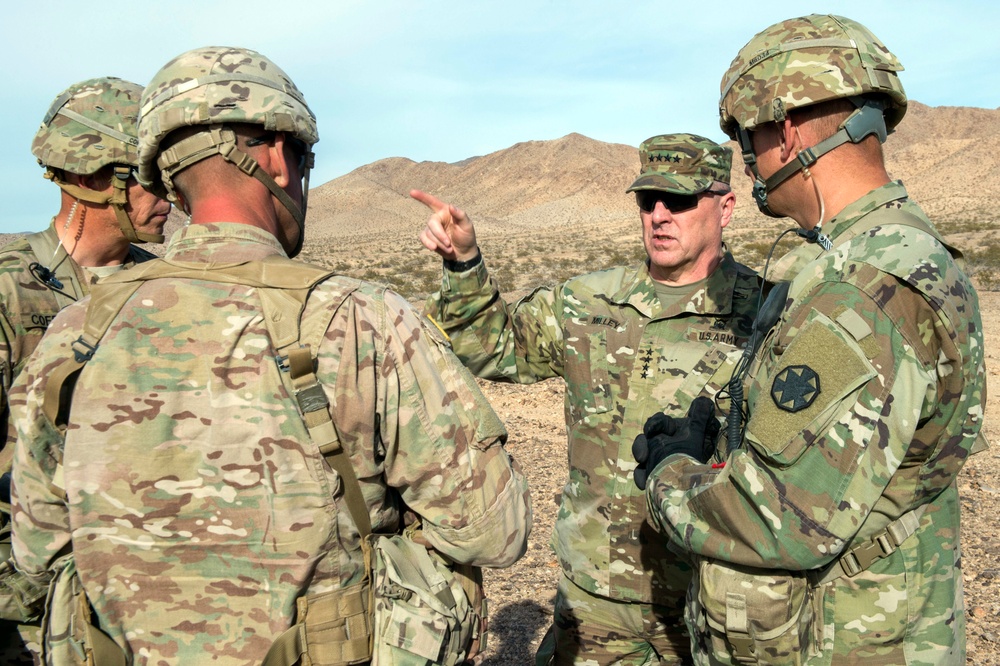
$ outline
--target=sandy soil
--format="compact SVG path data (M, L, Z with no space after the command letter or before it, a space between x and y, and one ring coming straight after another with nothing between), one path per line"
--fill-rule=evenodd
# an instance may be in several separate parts
M521 666L532 663L533 654L551 620L554 591L561 570L548 544L567 467L561 382L552 380L529 386L482 383L484 391L508 428L510 435L508 447L527 472L533 495L535 523L526 556L509 570L486 572L486 583L491 605L491 636L484 664L491 666ZM962 546L967 619L968 665L1000 666L1000 562L996 553L1000 550L997 517L1000 513L1000 399L997 395L1000 370L1000 292L981 292L990 389L985 428L994 448L970 459L959 479L963 509Z

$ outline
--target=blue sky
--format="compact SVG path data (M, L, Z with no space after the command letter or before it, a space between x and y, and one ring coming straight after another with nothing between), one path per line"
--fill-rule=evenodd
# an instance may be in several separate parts
M314 186L378 159L394 156L452 162L502 149L521 141L554 139L575 131L599 140L633 145L660 132L691 131L722 140L716 117L719 80L738 50L758 31L778 20L807 13L831 11L859 20L875 32L904 63L903 81L909 97L929 105L1000 107L1000 4L994 0L897 2L840 0L834 6L780 1L692 3L528 0L487 1L351 0L185 0L99 4L53 0L11 3L5 8L0 51L5 76L0 98L10 150L0 169L0 232L31 231L46 227L58 206L57 188L44 180L30 152L31 140L52 99L72 82L108 74L144 84L168 59L191 48L213 44L251 47L270 57L296 81L318 117L320 130Z

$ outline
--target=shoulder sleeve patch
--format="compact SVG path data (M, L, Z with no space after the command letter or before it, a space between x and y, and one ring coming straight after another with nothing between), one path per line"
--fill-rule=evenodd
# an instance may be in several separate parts
M792 464L816 437L822 436L844 410L836 407L877 374L858 344L839 326L822 314L814 314L814 318L791 341L770 372L755 379L757 396L747 428L750 441L761 453L779 465Z

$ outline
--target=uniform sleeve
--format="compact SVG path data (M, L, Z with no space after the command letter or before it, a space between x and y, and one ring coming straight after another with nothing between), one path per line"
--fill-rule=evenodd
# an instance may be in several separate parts
M64 442L63 436L43 414L45 380L61 360L73 356L68 344L72 338L58 317L16 380L11 392L11 417L17 433L12 474L13 553L18 569L35 585L47 585L58 568L54 562L70 549L69 513L61 486L60 473Z
M897 292L898 283L890 277L874 288L861 289L843 282L825 282L794 305L748 389L749 420L745 448L730 455L723 470L710 472L687 456L671 456L655 472L647 495L652 521L673 543L698 554L750 566L795 570L818 568L835 558L862 527L902 464L919 465L923 461L906 459L918 425L933 413L937 384L937 359L926 352L934 314L917 294ZM907 339L884 307L890 297L908 303L909 313L920 325L903 328L914 332L924 328L926 340ZM911 501L919 495L918 487L896 490Z
M0 472L6 471L6 462L11 459L12 451L5 447L12 446L16 438L16 434L12 427L9 427L9 392L11 387L13 371L12 346L13 330L4 314L0 311L0 432L5 433L6 441L4 447L0 447L0 458L5 462L0 467Z
M14 432L12 427L8 429L8 395L13 379L15 367L17 363L16 352L17 347L16 330L11 317L16 316L19 308L16 302L16 291L12 284L6 261L0 267L0 413L3 419L3 432L7 434L7 440L12 447L14 439ZM9 450L3 460L9 461L11 453Z
M448 347L439 331L425 318L421 318L403 298L389 291L380 297L357 293L345 326L335 326L347 334L336 380L335 420L345 433L347 448L367 456L365 441L375 441L374 460L355 460L355 469L370 470L364 484L371 489L384 482L390 495L397 494L407 508L422 517L424 535L436 549L457 562L496 567L509 566L525 552L532 519L527 482L520 469L503 447L507 433L471 376Z
M476 376L486 379L526 384L562 375L564 343L560 322L561 302L560 289L539 289L513 305L508 305L501 296L495 282L488 274L484 260L468 271L455 272L445 269L441 291L432 295L425 305L425 311L449 337L454 352Z

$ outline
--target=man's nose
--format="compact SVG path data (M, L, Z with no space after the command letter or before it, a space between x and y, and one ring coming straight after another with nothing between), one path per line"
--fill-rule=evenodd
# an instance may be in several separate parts
M657 201L652 212L652 219L654 223L660 224L672 221L672 214L662 201Z

